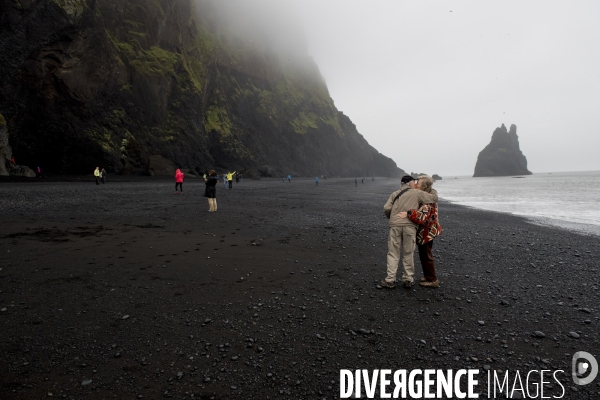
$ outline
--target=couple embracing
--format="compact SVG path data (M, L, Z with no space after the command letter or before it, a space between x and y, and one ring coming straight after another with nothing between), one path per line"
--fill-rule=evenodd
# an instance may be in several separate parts
M413 254L416 244L418 245L419 255L423 270L424 276L419 283L422 287L439 288L432 251L433 239L442 233L442 229L438 221L437 204L438 198L436 190L432 188L433 182L432 178L426 175L421 175L416 179L407 175L401 178L402 185L400 189L391 194L384 207L384 212L389 219L389 229L387 264L387 277L380 282L381 287L390 288L395 288L398 265L402 261L403 272L402 277L402 283L405 288L411 288L414 284L414 261Z

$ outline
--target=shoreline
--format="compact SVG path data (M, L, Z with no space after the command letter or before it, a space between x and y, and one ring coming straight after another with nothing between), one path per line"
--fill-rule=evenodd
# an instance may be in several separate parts
M515 177L502 177L471 179L465 176L457 180L441 181L436 184L443 197L449 201L469 207L521 216L526 218L535 224L552 225L574 232L578 232L588 235L600 236L600 210L595 199L600 193L600 171L586 171L575 173L549 173L535 174L528 176L524 179L512 179ZM581 191L582 183L586 186L587 190ZM587 210L584 215L578 210Z
M529 216L517 213L506 211L491 210L468 205L457 202L446 200L441 196L440 197L441 202L443 202L478 211L494 213L505 215L509 215L515 217L519 217L532 224L551 228L555 228L565 230L571 233L579 234L587 236L600 236L600 225L588 224L562 220L538 216Z
M582 223L541 216L530 216L512 212L482 208L445 199L442 192L440 201L476 210L521 217L533 224L543 226L560 228L570 232L593 236L600 236L600 225ZM0 183L56 184L65 183L84 183L92 185L95 181L94 175L61 175L41 178L9 177L0 176ZM158 185L174 182L173 178L169 176L115 175L110 175L107 181L108 185L112 184L141 183L147 183L152 182ZM265 177L255 180L245 177L241 184L247 182L280 183L280 177ZM188 176L186 184L204 187L201 176ZM308 177L293 177L292 182L308 182L314 184L314 178ZM329 177L329 182L346 181L353 183L354 178L334 177ZM376 181L390 181L400 183L398 178L375 177ZM327 178L319 180L321 186L328 184ZM372 183L369 178L365 178L366 183ZM595 171L579 171L583 172L597 172ZM539 173L543 174L553 174L551 173ZM288 183L286 178L285 183Z
M382 208L389 194L398 188L395 180L382 179L355 186L351 177L320 181L317 188L310 179L282 183L275 181L245 181L228 190L217 187L218 213L208 213L201 183L184 186L185 195L173 195L171 180L126 183L101 187L67 183L0 185L0 217L4 220L0 241L0 310L0 353L7 355L0 367L0 398L22 399L65 396L84 399L100 399L114 396L155 398L163 396L213 398L339 398L339 369L423 368L499 370L562 369L570 372L571 354L579 349L599 357L600 339L598 240L557 228L533 225L521 217L440 202L440 220L445 233L435 240L434 249L441 287L385 290L376 288L376 282L385 276L388 226ZM599 390L593 385L574 387L569 374L559 376L567 391L577 390L578 398L594 398ZM553 385L546 395L560 395L560 386ZM416 256L416 280L422 275ZM534 337L536 331L544 332L545 338Z

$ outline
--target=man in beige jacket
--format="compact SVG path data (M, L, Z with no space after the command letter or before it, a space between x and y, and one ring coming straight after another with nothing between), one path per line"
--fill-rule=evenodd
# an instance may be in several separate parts
M413 255L415 247L416 232L417 226L407 218L398 218L398 213L412 209L418 209L420 204L429 203L436 203L438 199L437 192L432 189L431 194L417 189L418 180L408 175L401 178L402 185L400 189L391 194L384 207L384 212L389 219L389 226L390 228L388 242L387 267L387 277L380 282L381 286L390 289L395 287L398 264L402 260L403 271L402 278L402 283L405 288L411 288L414 283L414 260Z

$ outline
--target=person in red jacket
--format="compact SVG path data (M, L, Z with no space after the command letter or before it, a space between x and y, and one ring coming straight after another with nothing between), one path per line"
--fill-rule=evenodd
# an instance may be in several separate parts
M183 194L182 183L183 185L184 177L184 173L179 169L177 169L175 173L175 182L176 180L175 189L175 194L179 193L178 192L178 186L182 194Z
M439 281L437 277L434 259L432 250L433 240L438 236L442 234L442 228L439 223L438 214L437 203L432 203L428 204L420 204L420 209L412 209L406 212L402 212L398 214L398 218L408 218L418 226L416 238L420 261L422 266L424 276L419 283L422 287L439 288ZM418 181L417 188L430 193L436 190L432 188L433 181L428 175L420 175Z

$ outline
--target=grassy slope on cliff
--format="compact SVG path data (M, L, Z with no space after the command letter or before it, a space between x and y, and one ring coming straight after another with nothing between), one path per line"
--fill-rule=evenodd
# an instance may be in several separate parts
M261 168L268 173L291 172L297 174L367 174L393 175L398 172L395 164L368 145L352 124L343 125L318 69L307 54L292 60L273 51L266 42L234 33L225 27L213 1L165 0L141 1L98 0L95 4L72 0L58 0L45 5L48 15L52 14L57 26L44 33L48 38L32 44L34 60L23 61L9 92L24 99L8 113L18 121L14 127L14 148L29 162L40 162L56 172L85 172L99 164L121 172L144 172L149 155L159 154L183 167L201 169L212 167ZM46 28L32 17L32 10L20 7L20 23L39 30ZM38 119L26 118L35 109Z

